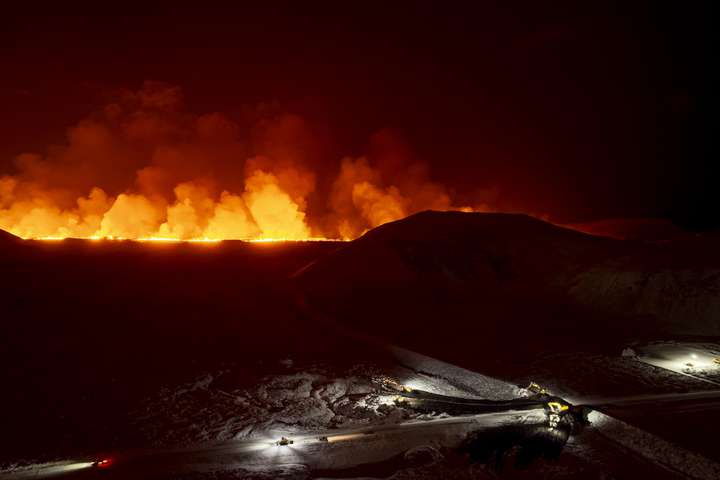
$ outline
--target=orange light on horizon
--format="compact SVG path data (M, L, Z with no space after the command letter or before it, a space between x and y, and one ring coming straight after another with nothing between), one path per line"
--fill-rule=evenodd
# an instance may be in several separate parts
M108 236L70 237L50 236L33 238L29 236L21 239L31 241L60 241L68 239L72 240L107 241L113 242L120 241L124 241L148 243L188 243L211 244L218 244L227 240L223 239L197 238L183 239L164 237L154 237L128 238ZM241 241L241 242L266 244L273 243L281 243L328 242L345 242L351 240L319 237L309 237L304 239L284 238L261 238L239 239L228 239L231 241Z
M350 241L348 240L327 238L321 237L309 237L301 239L285 238L260 238L244 240L250 243L271 243L294 242L337 242Z
M143 238L131 239L124 239L127 240L132 240L140 242L154 242L177 243L185 242L188 243L218 243L224 241L221 239L195 238L187 239L181 239L165 237L141 237Z

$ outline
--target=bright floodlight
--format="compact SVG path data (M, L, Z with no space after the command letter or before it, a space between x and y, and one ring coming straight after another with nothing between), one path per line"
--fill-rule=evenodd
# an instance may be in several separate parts
M54 462L32 465L12 471L8 478L36 478L53 477L93 467L94 462L82 462L63 461L59 462Z

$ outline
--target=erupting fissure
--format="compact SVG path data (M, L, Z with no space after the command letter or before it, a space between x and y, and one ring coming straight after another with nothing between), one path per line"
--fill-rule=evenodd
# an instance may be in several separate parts
M144 242L175 243L183 242L192 243L216 244L229 239L192 238L194 239L182 239L162 237L147 237L131 239L132 238L104 237L99 236L81 237L46 236L48 237L38 237L34 238L28 237L22 238L26 240L51 241L60 241L68 239L86 240L93 241L129 241ZM239 239L251 243L273 243L296 242L336 242L349 241L346 239L338 239L319 237L311 237L302 239L280 238L257 238Z
M157 83L146 83L138 92L122 91L113 102L68 130L67 144L50 146L45 154L21 154L15 159L16 173L0 176L0 228L24 239L57 239L68 238L214 242L227 239L266 241L350 240L380 225L425 209L444 210L462 209L452 202L450 190L430 180L427 165L417 160L404 142L393 132L381 131L371 136L368 156L344 158L334 164L333 156L323 155L327 139L303 117L285 112L260 110L245 126L220 112L198 116L183 111L182 93L179 88ZM484 210L488 207L480 202L464 210Z

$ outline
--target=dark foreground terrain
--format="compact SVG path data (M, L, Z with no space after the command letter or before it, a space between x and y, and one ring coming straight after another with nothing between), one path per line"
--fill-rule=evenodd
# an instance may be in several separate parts
M318 256L338 247L330 243L281 245L226 242L218 245L75 241L49 242L23 242L4 236L0 255L3 311L0 326L0 353L2 388L0 408L5 433L0 450L2 460L47 453L53 456L68 451L101 449L140 441L128 427L127 412L137 407L137 401L168 384L173 384L232 360L251 369L258 361L268 358L279 360L304 350L303 342L309 338L321 338L322 332L309 332L306 326L299 327L287 290L286 276Z
M689 375L656 367L620 353L627 347L659 341L715 345L720 332L720 255L715 238L678 235L671 241L621 240L592 236L519 215L426 212L378 228L350 243L249 244L231 241L208 245L64 240L59 242L22 241L0 231L2 314L0 325L0 423L0 464L9 467L122 452L190 447L205 469L186 478L480 478L498 476L510 478L628 478L647 473L659 478L713 478L720 452L710 447L718 418L712 398L692 408L656 402L628 408L621 402L602 410L614 417L606 431L593 427L572 440L558 458L538 460L518 471L510 460L498 471L496 450L475 463L458 446L468 441L473 428L446 426L443 412L420 413L400 408L382 390L383 378L444 394L507 399L524 393L515 386L536 380L576 402L720 389L712 375ZM271 458L238 455L203 457L207 445L271 445L281 433L317 440L316 432L364 429L373 430L363 449L328 453L321 445ZM419 435L376 434L373 429L412 422L439 422ZM509 434L503 429L482 439L496 439L499 450ZM517 445L508 444L506 455L517 457ZM661 458L650 451L676 451ZM429 355L415 355L392 345Z

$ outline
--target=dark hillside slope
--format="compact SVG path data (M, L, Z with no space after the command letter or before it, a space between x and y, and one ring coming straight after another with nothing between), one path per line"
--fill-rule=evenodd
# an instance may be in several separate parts
M19 237L17 237L8 232L4 231L5 230L0 230L0 245L5 245L10 243L11 242L16 242L20 240Z
M4 256L9 254L23 247L22 246L23 240L3 230L0 230L0 255Z
M476 356L480 350L497 357L561 348L619 346L626 340L665 335L690 334L719 335L720 322L713 309L717 302L718 276L711 272L720 272L718 254L700 255L695 248L711 249L716 242L684 239L682 245L613 240L563 228L523 215L450 212L424 212L378 228L296 274L296 280L308 303L333 319L386 340L465 364L463 356Z

